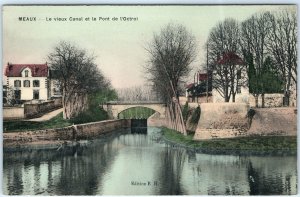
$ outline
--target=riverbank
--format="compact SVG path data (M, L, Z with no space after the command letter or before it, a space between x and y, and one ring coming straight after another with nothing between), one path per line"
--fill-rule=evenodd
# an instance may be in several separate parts
M228 138L205 140L199 140L197 141L193 140L194 133L185 136L178 132L164 127L162 131L163 138L167 141L176 145L177 145L193 149L202 150L221 152L232 151L238 151L236 150L245 151L253 151L257 152L264 151L262 152L269 151L280 151L289 152L292 154L296 154L297 150L297 136L266 136L248 137Z
M57 115L49 120L43 121L35 121L25 120L5 121L3 123L3 132L5 133L27 131L37 130L48 129L60 128L69 126L73 124L71 121L63 119L63 114L62 112Z
M119 129L124 128L130 127L132 121L122 119L124 120L110 120L81 124L74 125L60 128L49 129L45 129L29 131L11 132L7 133L3 133L3 145L6 149L6 147L13 147L15 148L28 146L32 145L41 147L44 146L49 147L53 146L56 147L62 144L69 144L75 141L86 140L94 139L101 135L109 133Z

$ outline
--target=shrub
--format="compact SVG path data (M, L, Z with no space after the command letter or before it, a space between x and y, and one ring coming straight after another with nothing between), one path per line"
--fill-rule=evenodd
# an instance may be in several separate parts
M250 108L248 112L247 111L248 125L249 129L252 123L252 118L253 118L255 114L255 110L251 108Z
M182 114L184 122L186 122L188 118L189 112L189 108L187 100L184 106L183 105Z
M192 115L190 122L194 124L197 124L199 120L201 113L201 109L199 105L193 112Z

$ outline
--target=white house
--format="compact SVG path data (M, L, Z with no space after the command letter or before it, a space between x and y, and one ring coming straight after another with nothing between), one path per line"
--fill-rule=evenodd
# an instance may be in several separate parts
M243 61L239 56L234 53L230 52L226 53L224 53L220 59L216 62L216 65L220 65L233 64L237 65L235 67L236 69L232 72L235 72L234 77L235 75L235 86L234 88L236 93L235 98L235 102L238 102L249 103L249 98L250 94L249 93L248 82L247 67L246 67L244 62ZM212 91L213 102L215 103L224 102L224 98L216 88L213 88ZM213 72L213 78L218 78L218 75ZM232 102L232 97L231 95L229 102ZM231 92L230 87L228 87L228 91ZM214 79L213 82L214 83Z
M31 100L48 100L52 96L49 92L49 79L48 77L49 73L49 69L47 63L43 64L11 64L9 62L6 68L5 74L7 78L7 84L6 84L8 88L12 88L14 92L14 96L16 100L28 101Z

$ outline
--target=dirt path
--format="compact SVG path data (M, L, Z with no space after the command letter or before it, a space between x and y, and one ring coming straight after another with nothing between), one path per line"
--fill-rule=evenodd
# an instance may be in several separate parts
M25 120L28 121L37 121L35 122L45 121L50 119L54 117L63 111L63 109L62 108L55 110L45 114L41 117L32 119Z

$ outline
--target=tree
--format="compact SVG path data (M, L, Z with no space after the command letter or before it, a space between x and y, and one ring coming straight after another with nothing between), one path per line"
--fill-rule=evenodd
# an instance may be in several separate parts
M6 98L6 103L8 106L12 106L16 104L15 93L14 88L12 86L8 86L10 87L7 87L6 91L6 95L5 100ZM3 103L5 103L4 101Z
M252 94L254 95L256 102L256 106L258 106L258 96L261 95L262 97L262 107L264 107L264 96L265 92L266 84L264 84L265 80L261 80L264 76L264 63L266 59L268 53L267 48L268 37L271 31L271 16L270 12L263 12L265 13L255 14L245 21L241 23L241 34L240 45L242 49L245 58L250 55L252 56L255 69L255 74L256 78L255 83L257 83L253 88Z
M293 9L292 11L285 10L274 14L270 16L271 27L270 31L272 32L268 35L268 39L267 46L269 51L275 61L275 64L283 77L284 84L283 88L285 97L285 105L289 105L290 90L292 82L297 83L297 22L297 18L296 13Z
M248 66L248 72L249 88L249 92L254 96L255 100L255 106L258 107L258 103L259 89L259 80L260 80L258 75L257 74L254 64L253 60L253 56L252 53L245 51L244 52L244 58Z
M154 92L153 94L153 87L148 85L145 85L141 86L137 86L126 88L122 88L117 90L118 98L119 101L132 101L130 102L137 101L158 101L157 96Z
M283 82L280 76L280 75L274 67L274 63L269 55L264 62L260 76L256 71L253 62L253 58L252 54L245 54L245 59L248 65L248 70L249 88L249 92L254 95L255 99L255 106L258 107L258 95L262 93L263 90L265 94L266 93L277 93L282 92Z
M189 33L183 25L169 24L160 30L159 34L154 34L152 42L151 41L146 49L149 54L149 59L148 66L145 68L151 82L152 82L155 89L161 97L163 101L167 103L167 109L166 115L171 128L186 134L186 128L185 128L181 110L178 99L179 87L180 82L188 75L191 70L190 64L195 60L196 54L196 44L194 36Z
M63 116L66 120L77 116L81 112L87 109L88 105L88 94L96 91L109 85L109 81L106 80L103 75L94 62L94 57L87 54L85 50L80 49L73 45L67 42L62 41L54 49L48 56L49 62L52 69L57 71L58 79L60 82L63 93L62 97L63 109Z
M233 19L229 18L221 22L216 25L210 32L209 37L207 42L209 62L209 67L213 74L212 84L213 88L217 90L222 97L223 97L225 102L229 102L232 95L232 101L235 102L235 97L237 90L238 86L245 86L245 80L241 80L244 78L238 78L238 75L242 74L241 72L244 67L244 64L240 57L237 55L239 51L239 44L240 34L239 25L237 21Z

